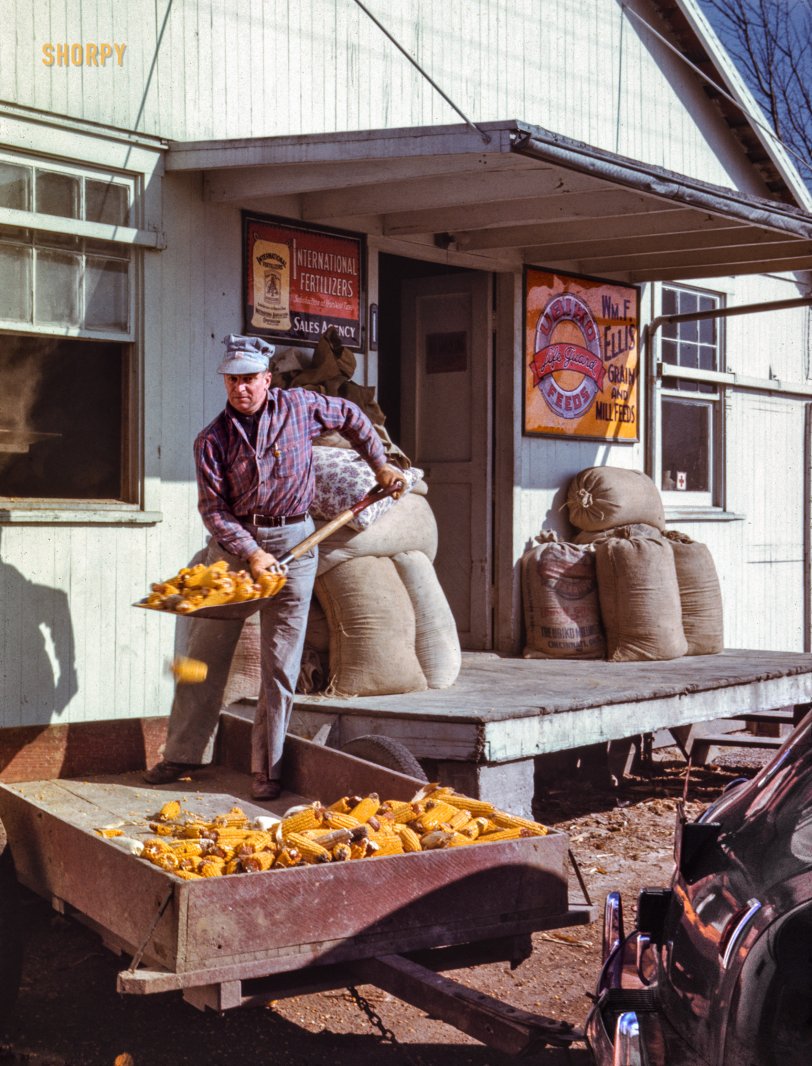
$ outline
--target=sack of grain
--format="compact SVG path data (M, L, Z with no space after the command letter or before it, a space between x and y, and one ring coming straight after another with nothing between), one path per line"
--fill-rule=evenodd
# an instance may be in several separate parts
M683 630L680 597L673 551L665 538L633 537L612 537L595 545L596 564L600 609L606 635L608 657L610 661L667 660L686 655L687 644Z
M713 557L705 544L694 541L685 534L669 530L664 535L670 543L674 557L681 602L683 628L688 646L687 655L717 654L724 650L723 611L721 589Z
M580 531L573 539L573 543L580 545L594 544L610 538L619 536L627 538L631 536L658 537L662 535L662 531L655 526L644 523L631 523L600 531Z
M261 681L259 613L256 613L244 622L233 656L223 696L223 706L226 707L243 699L255 698L259 695Z
M332 534L319 545L318 575L323 575L339 564L359 556L393 556L400 552L415 550L423 552L432 563L436 556L438 540L437 524L432 510L426 498L409 493L399 500L371 526L362 532L358 532L346 526ZM316 521L317 529L322 524Z
M315 592L327 618L330 630L329 675L328 690L339 696L377 695L426 690L427 683L415 650L416 620L410 597L391 558L364 556L342 562L316 579Z
M377 485L375 475L362 457L353 449L322 446L313 449L314 494L310 510L315 519L331 520L355 504ZM357 531L367 529L394 506L396 502L390 495L373 503L350 520L349 525ZM423 476L423 471L417 467L412 466L400 472L406 494Z
M665 530L665 519L662 500L655 484L643 471L609 467L593 467L583 470L572 479L567 493L567 504L571 523L580 530L601 531L632 523L643 523Z
M589 548L558 542L555 533L542 533L537 539L540 544L524 553L521 562L522 596L526 635L525 658L557 658L596 659L605 657L606 648L599 608L594 552Z
M450 687L458 676L461 664L461 650L456 623L431 561L421 551L407 551L395 555L392 560L411 600L416 622L415 652L430 689Z

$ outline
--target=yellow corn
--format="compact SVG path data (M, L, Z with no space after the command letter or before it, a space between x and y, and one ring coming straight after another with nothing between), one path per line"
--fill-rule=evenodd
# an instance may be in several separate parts
M161 853L154 856L151 861L162 869L169 871L177 870L179 866L179 860L171 851L169 852Z
M274 863L275 853L268 851L258 851L250 855L246 856L242 859L242 866L248 872L259 872L270 869Z
M449 827L453 830L458 831L473 819L469 810L459 809L451 817L446 820Z
M333 861L346 861L352 859L352 850L350 845L346 843L339 843L334 846L331 852Z
M370 847L371 847L370 854L373 857L381 857L404 853L403 845L399 837L393 836L386 839L380 842L371 842Z
M542 836L547 835L549 831L547 827L532 820L501 811L496 811L493 816L492 821L500 828L522 828L526 829L534 835Z
M477 838L479 843L492 842L503 840L517 839L521 837L530 835L528 830L518 827L507 828L484 834Z
M370 852L370 841L365 838L354 842L350 845L351 859L361 859L367 856Z
M110 828L100 828L95 830L103 838L113 838L124 835L122 829Z
M445 802L457 808L468 810L474 818L481 815L490 817L494 813L495 809L494 805L490 802L477 800L466 796L453 793L442 796Z
M244 868L243 864L238 858L231 858L225 865L223 871L224 875L230 875L240 873Z
M249 820L245 812L239 806L234 806L227 814L217 815L213 821L213 825L225 827L236 827L243 828L247 827Z
M197 839L209 836L212 832L212 827L207 823L200 821L186 822L183 826L179 827L176 835L182 838Z
M331 859L331 855L327 848L323 847L319 844L300 833L295 832L287 834L286 841L288 845L294 847L300 854L303 860L308 863L321 862L329 862Z
M218 860L213 858L208 858L201 862L198 868L198 873L203 877L210 877L221 876L224 871L225 865L222 860Z
M409 826L404 824L396 824L394 829L401 840L404 852L417 852L422 850L419 834Z
M280 827L282 836L286 839L290 833L318 827L322 821L323 810L320 805L313 805L297 812L283 820Z
M179 858L186 857L199 857L204 855L207 850L199 841L186 840L182 840L173 843L171 846L172 850Z
M144 848L143 853L144 857L151 860L160 855L171 852L171 847L165 841L158 839L149 839L144 842Z
M177 800L170 800L163 804L158 813L157 820L164 822L173 821L179 817L181 810L181 803Z
M488 818L482 817L478 817L470 820L456 831L472 840L476 840L482 833L486 831L491 824Z
M423 812L414 821L415 828L422 833L429 832L436 829L457 813L457 808L441 801L434 802L430 801Z
M201 879L202 875L192 870L180 869L171 871L177 876L186 880Z
M174 835L174 825L156 822L149 822L149 830L157 835L166 837Z
M301 862L301 856L297 849L292 847L285 847L279 852L273 865L274 868L284 868L298 866Z
M434 830L420 837L422 850L431 850L448 847L455 834L453 832L441 830Z
M350 797L344 796L329 806L327 810L331 812L337 812L345 814L349 813L353 805L350 800Z
M350 815L362 822L368 821L368 819L376 814L380 807L380 797L375 793L370 793L351 809Z
M325 812L325 824L332 828L354 829L363 824L358 818L351 814L330 810Z

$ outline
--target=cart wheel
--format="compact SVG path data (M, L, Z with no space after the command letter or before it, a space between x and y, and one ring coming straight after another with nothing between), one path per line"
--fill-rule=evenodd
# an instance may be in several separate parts
M20 985L22 964L22 941L19 891L13 861L4 826L0 823L0 1026L5 1026L12 1015Z
M427 782L428 779L418 761L403 744L389 737L371 734L358 737L344 744L341 750L346 753L384 767Z

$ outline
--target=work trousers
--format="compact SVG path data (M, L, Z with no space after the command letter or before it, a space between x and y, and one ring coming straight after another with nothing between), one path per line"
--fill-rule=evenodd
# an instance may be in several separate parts
M280 779L283 748L296 690L317 563L317 546L301 558L290 563L286 582L260 613L261 684L252 731L251 771L265 773L272 779ZM189 626L186 655L208 664L207 680L201 684L179 684L176 688L169 723L164 758L172 762L204 764L212 761L218 723L230 667L244 622L188 618L184 620ZM312 518L303 522L277 528L249 527L260 547L278 557L315 531ZM247 569L247 564L212 541L207 552L206 564L225 559L232 570Z

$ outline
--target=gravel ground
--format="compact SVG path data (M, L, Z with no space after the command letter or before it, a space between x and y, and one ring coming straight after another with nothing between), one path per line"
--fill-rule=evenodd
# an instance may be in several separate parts
M358 989L392 1037L384 1039L345 990L269 1002L263 1008L201 1013L184 1002L179 993L140 997L118 995L115 990L116 973L130 962L111 953L83 926L52 911L45 902L24 893L23 912L28 944L22 985L14 1019L0 1038L0 1063L29 1063L38 1066L162 1066L272 1063L276 1066L335 1066L339 1064L411 1066L499 1066L512 1060L371 986ZM670 877L676 803L684 790L685 764L669 749L659 754L646 775L626 777L617 788L600 788L586 781L550 787L539 799L541 819L567 832L593 902L600 908L607 890L621 889L629 911L641 886L666 885ZM518 1007L583 1025L599 966L600 927L596 924L534 935L533 956L513 972L506 964L489 964L455 972L454 978ZM752 776L763 757L733 750L716 765L691 773L687 809L693 818L735 777ZM567 1054L549 1048L528 1061L586 1066L590 1056L581 1042ZM580 900L578 885L571 879L571 899Z

